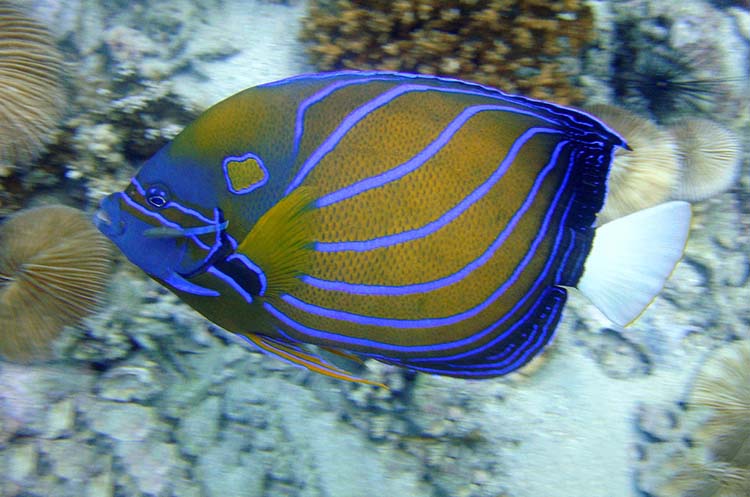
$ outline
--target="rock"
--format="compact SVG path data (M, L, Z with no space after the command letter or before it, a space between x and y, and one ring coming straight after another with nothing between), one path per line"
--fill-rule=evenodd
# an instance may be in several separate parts
M263 495L265 474L262 467L256 464L241 466L239 459L233 457L222 446L213 446L199 456L196 470L199 479L204 485L206 497L230 497L259 496Z
M650 440L662 442L676 438L674 434L677 427L677 416L673 411L661 406L645 403L638 405L637 418L637 426L642 433L647 436Z
M197 456L205 450L213 445L217 437L221 412L220 398L214 396L209 396L188 412L179 422L175 436L183 453L193 456Z
M98 475L91 477L86 487L86 497L114 497L114 483L111 471L106 471Z
M41 436L50 439L65 437L70 435L74 431L75 417L75 407L73 399L68 398L52 405L48 412L45 432Z
M144 360L134 364L115 367L104 374L98 385L99 396L106 399L124 402L135 401L145 401L153 398L163 389L156 372L158 365L152 361Z
M85 406L84 416L92 430L107 436L115 440L127 442L144 440L157 430L159 424L153 408L136 404L127 404L115 402L92 400Z
M257 387L257 382L249 381L244 378L238 378L228 383L225 395L223 397L223 412L230 420L250 422L255 426L262 425L262 420L257 418L258 406L268 403Z
M78 481L79 482L87 481L97 467L98 457L95 447L86 443L82 440L74 439L62 439L58 440L47 440L43 442L41 449L45 456L45 460L50 464L52 473L62 480Z
M4 450L5 465L6 471L4 476L14 483L21 484L31 478L35 475L38 463L38 454L34 443L25 443L11 446Z
M181 460L177 446L171 443L146 441L144 442L123 442L115 445L115 453L120 459L125 470L132 478L139 491L147 496L158 496L165 495L165 491L171 486L175 474L180 471L185 462Z
M3 434L0 434L0 441L14 434L29 436L41 435L47 432L49 420L49 406L59 399L71 398L82 392L88 391L94 376L82 370L45 365L22 365L0 362L0 424L3 428Z

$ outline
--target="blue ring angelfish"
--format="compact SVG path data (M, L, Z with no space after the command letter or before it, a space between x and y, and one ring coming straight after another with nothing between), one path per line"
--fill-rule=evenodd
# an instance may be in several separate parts
M367 357L419 371L465 378L484 378L510 373L527 363L550 343L566 301L567 287L578 287L618 326L633 321L656 295L683 252L690 219L689 205L673 201L593 229L606 197L608 172L615 150L628 147L615 130L584 112L462 81L414 74L353 71L304 75L248 89L210 108L143 166L126 191L104 199L96 224L132 261L217 325L246 338L247 342L286 361L344 380L367 382L309 351L307 343L353 360Z

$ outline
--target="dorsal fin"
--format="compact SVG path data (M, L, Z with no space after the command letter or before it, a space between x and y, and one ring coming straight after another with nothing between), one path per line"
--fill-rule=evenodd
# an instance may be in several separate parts
M246 256L264 271L267 284L265 295L274 297L286 292L296 283L296 276L307 268L312 239L310 219L311 205L311 196L308 189L298 188L278 202L261 217L237 248L237 252Z

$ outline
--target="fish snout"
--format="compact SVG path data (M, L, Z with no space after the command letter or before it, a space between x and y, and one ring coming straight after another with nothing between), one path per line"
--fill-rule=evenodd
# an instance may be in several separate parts
M103 234L111 239L123 234L125 230L125 223L120 213L119 200L115 197L119 194L111 194L101 201L99 210L95 213L93 221L95 225Z

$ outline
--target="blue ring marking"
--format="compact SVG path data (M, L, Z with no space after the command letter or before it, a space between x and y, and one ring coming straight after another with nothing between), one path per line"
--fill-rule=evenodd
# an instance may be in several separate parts
M495 239L481 255L456 272L444 277L425 282L405 285L373 285L352 283L340 281L326 280L303 274L299 279L303 282L320 289L366 295L402 295L432 291L456 283L489 261L512 233L517 225L536 199L537 194L548 174L557 166L556 162L562 150L569 142L563 141L557 145L547 165L541 170L523 203Z
M356 196L366 191L377 188L398 180L410 173L417 170L443 148L464 125L473 117L481 112L492 111L505 111L529 115L536 118L531 112L520 112L506 106L492 105L477 105L465 109L445 127L436 139L416 155L407 161L392 169L357 182L340 190L325 195L316 201L316 207L325 207ZM548 129L550 128L529 128L531 129Z
M464 89L442 88L432 86L403 84L387 91L365 104L359 107L346 116L338 126L310 156L305 161L285 191L287 195L299 186L324 157L335 149L343 137L358 123L375 110L388 104L400 96L408 93L417 92L455 93L466 95L486 96L483 92L469 91ZM558 122L540 115L534 114L539 119L554 125L559 125Z
M241 156L228 156L223 159L222 164L222 168L228 191L234 194L240 195L248 193L266 184L269 177L268 171L263 161L258 155L249 152ZM237 190L233 188L231 179L229 176L228 166L230 162L243 162L248 159L254 159L258 164L263 174L263 178L258 182L252 184L245 188Z
M562 125L568 122L590 129L589 133L597 134L603 138L606 143L613 143L620 146L626 147L626 142L617 131L587 112L520 95L510 94L498 89L473 82L438 76L388 71L365 71L346 70L336 72L303 74L264 84L258 87L270 87L281 86L299 81L320 80L343 78L357 78L368 82L372 80L390 80L403 84L407 81L423 80L441 83L455 84L480 90L475 92L466 92L498 100L511 101L521 106L527 107L559 117ZM443 91L443 87L433 87ZM607 139L606 135L616 139Z
M428 236L444 227L456 219L489 192L501 179L516 159L520 148L522 147L538 133L554 133L561 134L561 131L549 128L531 128L526 131L516 140L506 156L490 177L467 196L439 217L421 227L408 230L367 240L360 240L336 242L314 242L314 249L321 252L329 252L352 251L362 252L370 250L399 244Z
M471 336L456 341L422 346L403 346L378 342L371 340L351 337L308 327L291 319L268 302L263 303L264 308L272 315L298 333L320 339L390 351L419 353L445 350L464 347L492 332L496 327L501 325L521 307L539 287L546 277L558 252L564 230L558 230L553 248L541 272L530 289L505 315L489 326ZM566 174L562 186L558 191L549 210L546 215L541 228L531 247L522 261L511 276L488 300L500 295L512 284L516 281L521 272L535 252L538 245L545 236L552 215L563 191L570 178L572 168ZM562 227L571 210L574 198L571 198L563 214L561 221ZM507 331L492 341L503 340L507 335Z

